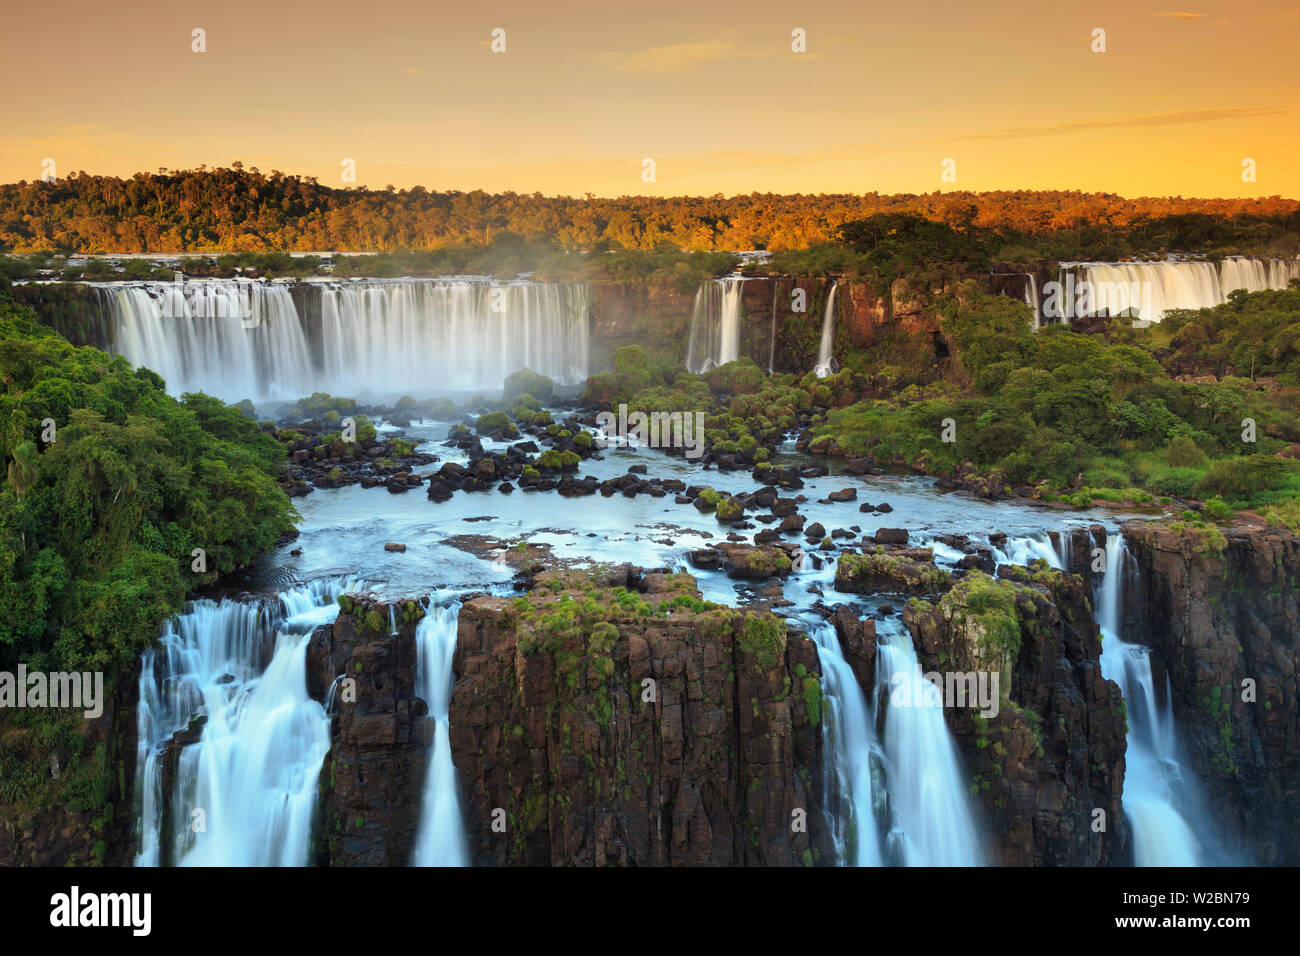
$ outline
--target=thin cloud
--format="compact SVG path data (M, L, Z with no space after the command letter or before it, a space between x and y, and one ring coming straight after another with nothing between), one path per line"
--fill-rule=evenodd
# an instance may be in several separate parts
M994 139L1032 138L1106 129L1183 125L1281 115L1293 111L1295 107L1243 107L1193 110L1159 114L1151 114L1100 120L1090 120L1032 127L1010 127L992 131L917 141L928 143Z
M1209 16L1205 14L1177 11L1167 11L1152 14L1157 17L1187 20L1199 19Z
M703 64L730 61L759 59L774 55L772 50L757 48L742 48L729 41L706 41L682 43L645 49L630 53L609 52L596 54L595 58L606 66L625 72L658 72L667 73L687 71Z

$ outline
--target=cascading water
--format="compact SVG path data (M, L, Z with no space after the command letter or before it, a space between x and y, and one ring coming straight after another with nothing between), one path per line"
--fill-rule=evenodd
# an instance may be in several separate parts
M825 378L832 374L831 366L834 340L835 318L835 301L838 283L832 282L825 310L822 327L818 359L814 371L819 378Z
M414 861L416 866L465 866L469 864L455 770L452 759L449 731L449 710L454 678L452 667L457 635L459 601L448 605L431 607L417 626L417 678L419 695L429 704L429 717L434 723L433 745L424 790Z
M884 734L889 800L895 817L888 838L889 851L907 866L979 866L985 861L959 757L946 724L939 689L923 677L909 633L896 621L877 622L878 643L876 679L878 712L884 708Z
M737 359L740 353L740 328L741 296L744 279L738 276L730 276L720 279L707 280L696 292L687 357L687 369L695 374Z
M1031 309L1033 313L1033 321L1034 329L1037 330L1040 326L1040 306L1036 278L1033 273L1026 273L1025 299L1027 304Z
M460 278L301 283L297 286L298 304L288 284L245 281L202 281L99 286L98 299L109 333L109 349L162 375L173 393L201 390L228 400L291 400L322 390L351 396L362 393L427 395L451 391L498 389L506 376L526 366L568 385L584 382L588 369L589 329L586 287L581 284L550 284Z
M137 780L140 825L138 865L222 865L247 866L305 865L308 861L311 824L320 769L330 745L328 714L306 691L306 651L312 630L338 614L333 598L343 587L342 582L317 582L282 593L283 618L271 624L262 605L235 601L197 601L167 626L158 644L144 653L139 681ZM170 738L198 717L206 717L198 741L183 747L176 762L172 793L163 794L165 753ZM164 803L172 807L169 833L162 833ZM172 846L165 859L162 853L164 836Z
M1121 533L1107 538L1106 569L1097 588L1096 606L1103 639L1102 675L1118 683L1127 706L1128 727L1126 765L1122 802L1133 832L1134 862L1139 866L1197 866L1203 852L1184 812L1199 801L1194 780L1184 775L1178 756L1179 746L1169 700L1167 680L1164 706L1157 701L1149 649L1123 641L1120 637L1124 571L1126 550Z
M174 394L198 390L234 401L251 396L295 398L319 389L302 390L297 384L310 374L311 366L307 337L286 284L230 282L155 283L98 287L98 301L110 339L108 349L161 375Z
M873 713L851 667L842 655L834 626L823 622L810 629L810 635L817 645L822 669L823 723L827 752L823 762L823 790L838 862L842 865L879 866L882 862L873 790L872 761L884 762L875 739Z
M1063 569L1061 558L1046 535L1041 534L1009 538L1005 543L1005 549L993 548L993 556L996 564L1013 564L1025 566L1032 560L1041 559L1047 562L1050 567Z
M1094 262L1062 263L1062 290L1067 301L1082 296L1081 283L1089 283L1090 294L1087 300L1079 302L1069 314L1059 314L1069 302L1043 305L1045 316L1070 320L1082 314L1134 315L1145 321L1160 321L1166 310L1210 308L1225 303L1229 292L1238 289L1254 292L1286 288L1292 279L1300 278L1300 260L1264 259L1233 257L1216 264L1209 261L1185 260L1154 262L1103 263ZM1077 274L1077 280L1065 285L1070 273Z

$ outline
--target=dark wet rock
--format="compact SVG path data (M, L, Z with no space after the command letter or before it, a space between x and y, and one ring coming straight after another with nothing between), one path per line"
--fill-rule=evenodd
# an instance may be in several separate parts
M715 548L723 555L724 565L731 577L749 579L765 579L775 575L784 575L790 572L792 565L789 557L783 550L776 547L765 545L759 546L727 541L718 543Z
M793 498L776 498L769 507L772 513L780 517L785 517L793 515L797 512L798 503Z
M852 488L845 488L828 493L827 500L831 502L846 502L856 500L857 496L856 490Z
M309 640L307 654L308 692L324 705L336 677L343 675L356 683L355 700L337 702L332 724L332 745L320 774L319 825L314 828L314 857L317 864L341 866L410 865L419 823L421 800L432 729L426 702L417 695L415 627L424 610L414 601L401 602L392 610L398 633L391 633L389 605L352 594L336 620L317 629Z
M402 553L407 550L405 544L394 542L387 542L384 546L385 551Z
M996 564L991 549L977 545L974 553L963 556L957 563L957 567L963 570L977 570L992 576L996 570Z
M879 528L873 533L873 537L876 542L880 544L891 545L907 545L909 540L909 534L906 529L892 528Z
M935 565L929 550L899 551L887 552L881 548L860 554L843 553L837 564L834 588L838 591L856 593L873 593L878 592L924 594L940 592L951 585L951 577L947 571Z
M721 570L725 562L724 554L714 548L692 550L689 555L689 560L693 567L702 570Z

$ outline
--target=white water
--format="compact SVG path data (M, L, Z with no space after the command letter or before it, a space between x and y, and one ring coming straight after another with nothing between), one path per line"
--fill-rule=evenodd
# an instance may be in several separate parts
M833 352L835 317L834 308L838 282L833 282L830 289L823 319L817 364L814 370L816 375L821 379L833 374L831 365Z
M1013 564L1025 566L1033 559L1041 559L1046 561L1050 567L1061 569L1063 566L1061 558L1045 534L1007 538L1005 549L993 548L995 564Z
M741 295L744 279L735 275L719 279L708 280L699 287L695 297L687 355L687 369L695 374L737 359L740 353L740 327Z
M285 618L272 630L259 603L198 601L168 625L158 645L144 653L139 684L137 774L141 828L136 865L292 866L308 863L311 824L320 769L329 747L329 718L321 705L307 695L305 656L312 629L336 617L338 584L315 583L282 593ZM181 750L172 797L173 860L159 859L162 798L161 754L168 740L198 714L208 717L198 741ZM271 661L262 669L266 641L274 641Z
M469 866L455 767L452 760L449 733L449 708L454 679L452 666L456 643L459 606L458 602L447 605L430 607L417 626L417 692L429 705L429 717L434 723L434 739L424 789L414 860L416 866Z
M1034 329L1037 330L1040 326L1040 306L1036 281L1036 277L1031 273L1026 274L1027 281L1025 289L1025 294L1026 304L1033 310L1033 317Z
M1089 313L1106 312L1114 317L1132 308L1143 320L1160 321L1167 310L1210 308L1226 302L1228 293L1239 288L1252 292L1286 288L1291 279L1300 278L1300 260L1265 259L1233 257L1218 263L1194 260L1120 263L1062 263L1062 268L1074 270L1081 280L1091 284L1093 299Z
M884 747L886 756L889 799L894 817L888 840L891 851L907 866L977 866L985 863L979 832L967 794L968 781L944 717L938 689L922 676L909 633L896 622L877 622L878 643L876 673L877 709L885 708ZM912 705L890 704L888 699L895 694Z
M1195 794L1195 780L1185 777L1178 757L1179 747L1169 699L1168 680L1163 706L1157 702L1149 648L1125 642L1120 638L1125 552L1123 536L1117 533L1107 538L1106 571L1097 590L1098 621L1103 635L1102 675L1118 683L1126 702L1128 721L1126 769L1122 802L1133 832L1135 864L1139 866L1196 866L1200 855L1200 846L1180 807Z
M823 623L809 630L818 647L822 673L824 749L823 766L823 791L839 865L880 866L882 862L873 792L872 760L883 761L875 739L873 714L851 667L842 655L834 625Z
M291 400L320 391L351 396L411 394L421 396L457 391L498 390L506 376L526 366L566 384L580 384L588 374L589 324L585 285L457 279L302 282L296 301L287 284L246 281L201 281L100 286L99 300L113 351L164 376L170 392L203 391L227 400Z

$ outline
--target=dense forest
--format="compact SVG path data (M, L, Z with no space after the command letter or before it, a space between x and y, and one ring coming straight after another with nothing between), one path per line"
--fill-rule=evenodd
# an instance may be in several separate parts
M651 250L668 246L684 250L799 249L839 239L842 226L880 214L906 214L954 227L998 232L1012 249L1030 237L1056 236L1051 248L1030 241L1023 254L1061 257L1075 254L1104 237L1117 254L1185 248L1190 240L1204 252L1222 245L1228 232L1232 251L1278 250L1278 237L1289 234L1292 245L1300 222L1300 202L1276 197L1261 199L1127 198L1103 193L1016 191L981 193L951 192L916 195L847 194L597 198L470 192L325 187L311 177L261 172L237 162L230 168L158 171L124 179L79 173L62 179L0 185L0 249L12 252L232 252L286 250L425 250L460 244L486 244L503 232L569 250Z
M134 659L195 587L252 560L293 528L294 512L277 482L284 450L238 410L206 395L169 396L159 375L90 347L74 347L0 290L0 447L7 469L0 496L0 670L20 660L51 667L113 667Z
M1221 542L1214 525L1231 520L1236 510L1255 510L1267 523L1300 529L1300 308L1300 289L1249 294L1238 290L1218 309L1175 312L1155 334L1107 321L1092 335L1057 326L1032 333L1020 303L967 289L940 302L942 334L953 350L949 359L935 366L923 342L898 340L846 353L844 369L831 377L766 375L748 359L720 366L701 377L684 374L679 365L652 362L637 345L616 352L613 370L589 377L586 397L649 413L709 408L705 434L712 450L751 457L760 472L767 467L768 451L792 427L800 412L812 411L810 449L817 454L864 456L945 477L960 476L994 498L1009 493L1012 485L1036 485L1041 498L1083 508L1102 502L1168 506L1176 500L1193 508L1184 514L1208 539ZM1183 382L1175 375L1222 374L1220 381ZM1258 434L1242 440L1245 419L1258 423ZM953 423L952 439L945 438L945 422Z

